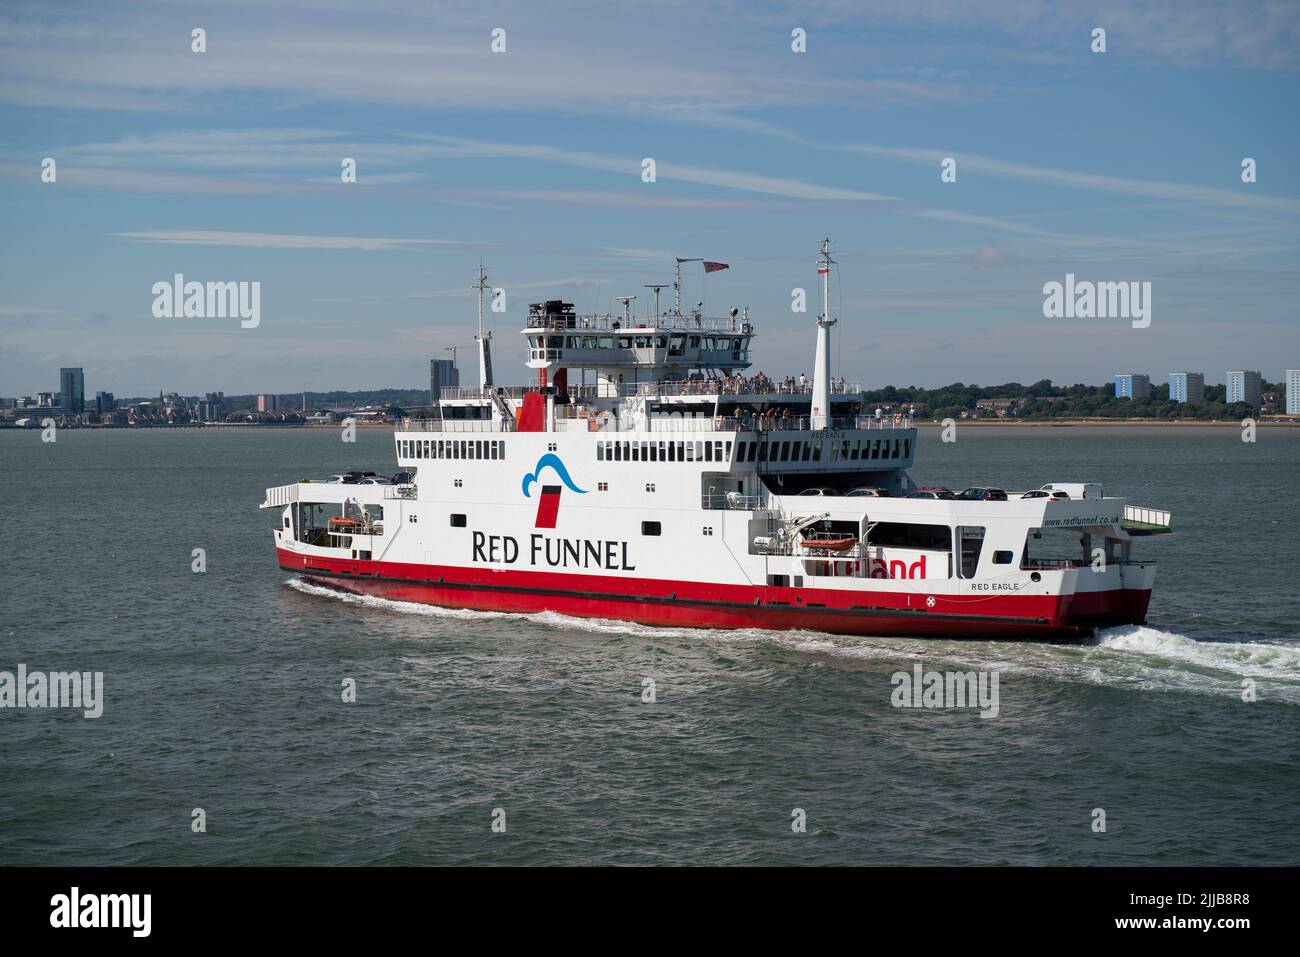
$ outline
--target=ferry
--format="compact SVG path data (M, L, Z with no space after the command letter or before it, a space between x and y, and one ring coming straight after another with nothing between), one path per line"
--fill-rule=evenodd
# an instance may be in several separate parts
M531 304L523 327L530 384L500 387L492 380L491 333L483 327L487 273L479 267L478 386L442 390L427 418L403 418L394 433L396 472L391 479L359 473L268 488L262 508L279 510L274 539L279 568L312 582L353 593L455 608L517 613L551 612L664 626L813 630L848 635L1071 640L1105 627L1145 622L1156 565L1133 555L1134 538L1171 531L1169 512L1135 506L1089 482L1054 482L1026 492L923 490L911 479L918 434L910 409L870 410L861 386L831 377L830 240L822 240L817 265L822 293L811 380L748 375L756 329L746 307L716 318L681 306L681 264L677 262L674 306L660 311L661 284L651 284L655 304L634 315L633 296L620 297L622 313L580 316L571 303L555 300Z

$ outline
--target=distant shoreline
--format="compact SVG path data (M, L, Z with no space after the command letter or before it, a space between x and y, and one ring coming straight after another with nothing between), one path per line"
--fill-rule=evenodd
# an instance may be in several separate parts
M1166 428L1211 428L1242 429L1241 421L1158 420L1154 419L1094 419L1072 420L957 419L953 422L961 427L1030 429L1035 428L1087 428L1110 427L1133 428L1149 427ZM63 429L95 431L130 431L153 430L171 431L222 430L228 429L247 430L277 429L338 430L344 423L288 423L188 423L180 425L155 425L115 426L95 425L59 426ZM1278 429L1300 429L1300 420L1256 419L1256 427ZM356 429L397 431L399 423L358 421L353 425ZM945 427L941 421L926 420L914 422L916 428L941 430ZM21 427L0 423L0 431L39 431L38 426Z
M978 420L954 420L958 426L1030 428L1037 427L1053 428L1058 427L1149 427L1242 428L1241 422L1233 420L1210 420L1109 419L1021 420L1000 419L996 420ZM1255 424L1259 427L1284 428L1300 428L1300 420L1282 420L1256 419ZM913 423L919 428L944 428L941 422L929 420Z

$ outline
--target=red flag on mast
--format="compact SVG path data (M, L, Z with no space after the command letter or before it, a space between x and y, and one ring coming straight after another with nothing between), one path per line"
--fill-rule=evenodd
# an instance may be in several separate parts
M704 261L703 265L706 273L711 273L729 268L729 264L708 261Z

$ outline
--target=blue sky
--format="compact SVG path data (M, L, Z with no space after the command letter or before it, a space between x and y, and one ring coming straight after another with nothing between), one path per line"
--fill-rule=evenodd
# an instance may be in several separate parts
M687 265L685 299L715 314L746 305L759 330L755 366L773 376L811 372L813 316L790 311L792 287L816 288L816 240L837 240L835 372L869 385L1105 381L1118 371L1202 370L1216 383L1227 369L1260 369L1271 381L1300 364L1300 191L1297 187L1300 6L1292 3L1155 3L935 2L686 3L172 2L29 4L14 0L0 12L0 395L56 390L59 366L84 365L87 388L122 395L427 386L427 359L472 342L477 307L470 286L480 259L507 294L508 312L493 317L499 381L523 381L521 322L529 301L564 297L591 311L617 309L612 297L671 279L673 255L724 260L732 269L708 276ZM193 280L261 282L261 324L153 318L151 286L179 272ZM1151 281L1153 322L1044 319L1042 286L1069 274L1096 281ZM342 158L357 159L358 183L340 182ZM956 158L957 182L941 182L939 161ZM1092 28L1106 28L1107 52L1090 52ZM657 160L657 182L641 182L641 158ZM1257 160L1258 182L1241 182L1242 158ZM190 52L193 28L207 30L207 53ZM56 159L58 182L41 183L40 162ZM491 30L506 29L506 53L491 53ZM791 51L793 28L807 30L807 53Z

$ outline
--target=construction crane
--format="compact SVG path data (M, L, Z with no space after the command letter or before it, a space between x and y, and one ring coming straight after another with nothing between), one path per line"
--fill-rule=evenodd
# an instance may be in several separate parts
M457 353L459 349L466 348L477 348L477 344L459 344L451 346L444 347L444 351L448 351L452 352L453 360L453 367L458 370L458 364Z

